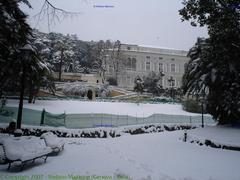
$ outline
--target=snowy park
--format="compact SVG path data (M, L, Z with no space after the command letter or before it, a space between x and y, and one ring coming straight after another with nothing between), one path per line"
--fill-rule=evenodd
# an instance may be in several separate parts
M7 165L0 165L1 179L8 179L21 178L30 179L34 176L40 176L39 178L44 180L53 179L62 179L66 180L79 179L113 179L118 180L122 179L141 180L229 180L238 180L240 177L238 167L240 160L240 152L222 149L213 148L205 145L201 146L197 144L183 141L184 130L170 132L164 131L163 132L138 135L123 135L117 138L90 138L68 138L62 139L65 144L64 150L56 156L49 156L45 164L40 160L36 160L35 164L27 164L23 171L19 171L19 167L14 167L7 171ZM190 130L187 132L189 139L210 139L214 142L236 146L240 146L239 137L239 129L235 129L230 127L206 127Z
M69 1L47 0L0 0L0 180L240 180L240 10L240 0L174 0L166 1L150 0L146 1L132 0L111 1L97 0L73 0Z

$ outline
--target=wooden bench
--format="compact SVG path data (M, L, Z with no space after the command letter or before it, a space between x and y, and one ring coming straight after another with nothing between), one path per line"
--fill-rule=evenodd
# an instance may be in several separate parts
M38 137L29 136L27 137L16 137L8 136L10 137L5 137L1 138L0 136L0 145L2 150L4 154L2 159L3 163L8 164L8 170L10 169L12 164L18 162L20 163L21 170L23 170L24 166L29 162L30 162L34 163L36 159L40 158L44 159L45 163L48 157L48 156L52 151L51 147L47 147L44 141Z

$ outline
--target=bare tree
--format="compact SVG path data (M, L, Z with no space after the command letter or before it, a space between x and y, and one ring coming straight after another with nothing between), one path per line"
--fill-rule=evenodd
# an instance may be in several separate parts
M96 61L99 71L99 73L102 78L103 84L105 81L106 64L107 57L109 54L108 55L108 50L110 49L112 45L110 41L111 40L107 40L105 43L103 40L101 40L97 43L96 47L95 52L96 50L96 58L95 56Z
M121 43L118 39L114 44L112 50L110 57L110 58L112 61L115 74L115 78L118 82L118 76L121 71L122 70L124 65L123 56L121 52Z
M39 24L39 23L42 19L47 18L47 22L49 30L50 32L50 29L51 25L56 23L57 22L55 21L60 22L64 19L68 17L73 17L83 13L79 12L76 12L68 11L64 9L58 7L54 5L48 0L44 0L44 2L41 8L40 12L39 12L33 17L37 19L37 24ZM28 1L26 0L21 0L24 2L30 6L28 7L31 7Z

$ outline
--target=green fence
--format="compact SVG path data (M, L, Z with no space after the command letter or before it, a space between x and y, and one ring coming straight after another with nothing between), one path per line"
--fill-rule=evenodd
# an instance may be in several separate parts
M202 119L201 115L196 116L176 115L156 114L146 117L136 115L135 117L127 115L100 114L54 114L44 111L46 112L27 109L23 109L23 119L22 123L29 125L40 125L40 124L57 127L64 126L68 128L89 128L102 126L107 127L114 127L130 125L144 124L153 123L186 123L201 124ZM0 122L4 122L7 123L11 121L17 117L17 108L7 108L8 110L13 112L13 114L9 116L0 115ZM204 124L214 124L215 122L211 116L206 116L205 114L204 119Z
M66 117L66 127L73 128L85 128L102 126L107 127L114 127L132 125L142 124L157 123L188 123L199 124L203 121L201 116L196 116L174 115L156 114L146 117L136 116L136 117L125 115L100 114L68 114ZM209 124L213 124L215 123L211 117L212 116L204 116L204 123Z
M40 123L41 115L41 111L32 110L30 109L25 109L24 107L22 115L22 122L23 124L32 125L39 125ZM11 113L8 115L0 114L0 122L3 123L8 123L12 121L17 119L18 108L14 107L7 107L4 109Z

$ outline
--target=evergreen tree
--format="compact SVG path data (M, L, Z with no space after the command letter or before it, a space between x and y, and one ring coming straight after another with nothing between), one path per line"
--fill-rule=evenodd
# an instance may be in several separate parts
M148 74L148 75L143 78L144 82L144 89L148 90L146 91L152 93L154 95L158 95L162 93L163 91L163 87L161 85L160 81L161 81L163 76L165 75L161 72L158 74L157 74L153 71Z
M16 73L13 69L14 67L14 63L18 49L26 44L28 40L31 35L31 30L30 26L26 23L26 18L27 16L20 10L19 6L19 2L23 2L20 0L0 0L0 98L3 90ZM26 4L30 7L30 6L27 0L22 1Z
M32 30L26 22L27 16L21 11L19 7L19 3L22 2L26 4L31 7L27 0L1 0L0 3L0 73L0 85L1 91L10 83L18 85L20 89L20 93L18 113L17 120L17 128L21 128L21 124L23 104L23 96L28 82L30 88L39 81L39 79L44 73L42 72L48 69L46 65L39 57L35 50L31 45L32 35Z
M185 75L184 86L185 93L194 91L198 93L203 91L207 92L207 111L221 124L230 123L239 120L240 114L240 9L240 0L183 0L184 7L179 11L182 18L182 20L187 20L191 21L191 25L195 26L198 24L201 26L206 26L208 29L209 38L203 40L199 39L195 46L190 50L189 55L191 59L190 61Z

